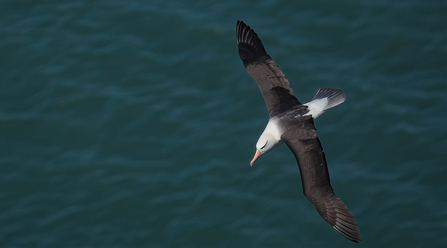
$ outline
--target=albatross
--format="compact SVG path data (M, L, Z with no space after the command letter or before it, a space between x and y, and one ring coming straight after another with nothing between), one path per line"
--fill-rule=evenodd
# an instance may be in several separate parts
M340 198L336 196L331 185L325 155L314 124L314 119L321 115L325 110L336 106L344 102L346 98L344 91L331 88L320 88L310 102L301 104L295 96L288 80L277 64L267 53L261 41L256 33L242 21L237 21L236 34L239 55L248 74L254 79L264 98L269 114L269 120L265 129L257 141L255 154L250 164L252 166L259 157L285 142L297 160L300 172L304 195L316 209L323 219L342 235L353 242L360 242L361 238L358 226L353 216Z

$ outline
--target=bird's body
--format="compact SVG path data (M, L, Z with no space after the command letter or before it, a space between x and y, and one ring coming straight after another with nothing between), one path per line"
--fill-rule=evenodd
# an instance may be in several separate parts
M236 34L239 54L247 71L257 84L260 89L266 103L269 114L269 121L264 131L261 135L256 145L256 153L250 164L253 166L254 162L263 154L284 143L291 149L297 160L300 170L304 194L315 207L320 215L341 234L352 241L357 242L361 240L360 233L356 222L346 206L333 192L330 182L326 159L313 121L326 110L345 101L345 95L343 91L330 88L320 88L314 98L306 104L301 104L295 96L287 78L267 53L263 45L255 32L243 22L238 21Z

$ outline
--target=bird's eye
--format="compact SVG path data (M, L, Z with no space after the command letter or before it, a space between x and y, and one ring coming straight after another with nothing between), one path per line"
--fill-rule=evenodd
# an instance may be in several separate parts
M268 143L267 141L264 146L261 147L261 149L265 148Z

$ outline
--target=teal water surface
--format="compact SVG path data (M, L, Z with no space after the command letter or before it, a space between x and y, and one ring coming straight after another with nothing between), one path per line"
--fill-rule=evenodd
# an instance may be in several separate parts
M375 0L263 1L118 1L30 1L2 0L0 7L0 247L389 247L446 247L447 236L447 3L443 1L379 1ZM239 18L257 31L270 55L275 59L289 79L300 102L309 101L320 86L338 88L346 91L347 101L316 119L316 125L328 160L332 186L357 219L362 236L360 245L350 242L335 232L319 215L303 195L298 167L292 153L284 145L261 157L253 168L248 165L255 151L255 143L266 125L268 116L263 99L256 85L244 69L237 53L235 26Z

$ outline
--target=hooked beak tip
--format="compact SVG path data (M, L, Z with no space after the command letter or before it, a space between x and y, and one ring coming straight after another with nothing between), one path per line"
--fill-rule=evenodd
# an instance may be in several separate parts
M251 162L250 161L250 166L253 167L253 165L256 161L262 154L261 153L257 148L256 151L256 152Z

